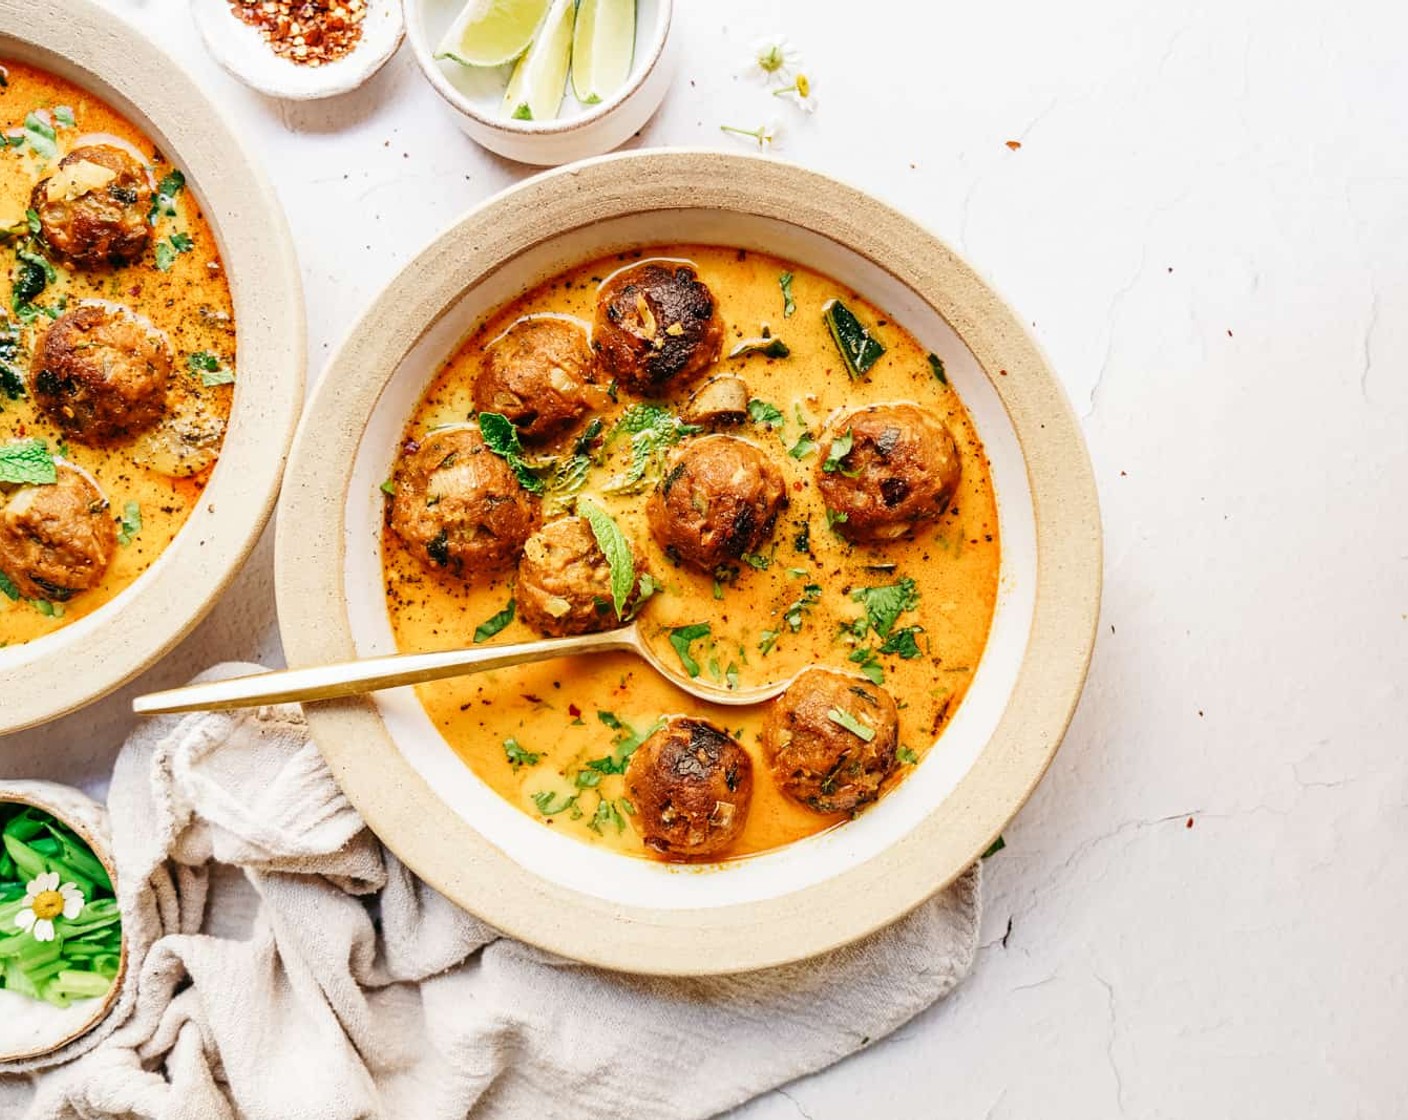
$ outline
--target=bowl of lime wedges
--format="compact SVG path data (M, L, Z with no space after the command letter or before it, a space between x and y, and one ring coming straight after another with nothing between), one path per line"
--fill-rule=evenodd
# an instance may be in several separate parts
M419 66L469 137L496 153L529 165L555 165L604 153L624 143L648 121L662 101L674 71L669 46L674 0L404 0L406 33Z
M31 1070L74 1057L97 1039L95 1029L114 1008L126 970L126 945L118 905L106 810L78 790L43 781L0 782L0 1073Z

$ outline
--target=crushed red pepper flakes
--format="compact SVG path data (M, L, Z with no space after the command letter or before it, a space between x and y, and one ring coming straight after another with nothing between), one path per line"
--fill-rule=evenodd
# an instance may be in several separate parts
M276 55L301 65L315 67L338 60L352 51L360 40L366 12L366 0L229 0L236 18L257 29Z
M1006 145L1010 150L1015 151L1019 150L1022 146L1021 142L1016 140L1006 141Z

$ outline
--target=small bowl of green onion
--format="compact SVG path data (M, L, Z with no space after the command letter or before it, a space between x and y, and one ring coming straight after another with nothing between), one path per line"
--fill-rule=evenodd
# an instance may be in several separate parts
M111 856L106 810L78 790L43 782L0 782L0 1063L34 1063L65 1048L97 1026L114 1006L125 973L126 953Z

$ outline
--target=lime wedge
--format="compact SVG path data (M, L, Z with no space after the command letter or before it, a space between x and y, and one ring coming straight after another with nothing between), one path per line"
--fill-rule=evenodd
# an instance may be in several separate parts
M539 33L514 69L504 99L504 112L515 119L538 121L552 120L557 117L565 92L571 52L576 0L552 0Z
M494 67L508 63L522 55L532 42L551 0L469 0L436 50L436 57L449 58L467 66Z
M580 0L573 44L572 78L575 95L582 104L595 104L609 97L624 86L629 76L633 59L636 29L636 0Z

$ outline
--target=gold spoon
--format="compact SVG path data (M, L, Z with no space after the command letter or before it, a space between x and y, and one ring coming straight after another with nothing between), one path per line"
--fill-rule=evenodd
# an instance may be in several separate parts
M718 705L738 706L757 705L783 693L793 678L752 688L728 689L684 676L661 660L634 622L621 629L579 636L424 653L407 653L317 667L275 671L193 685L137 697L133 702L133 712L142 715L208 710L225 710L277 703L327 700L551 659L603 652L633 652L669 681L696 698Z

